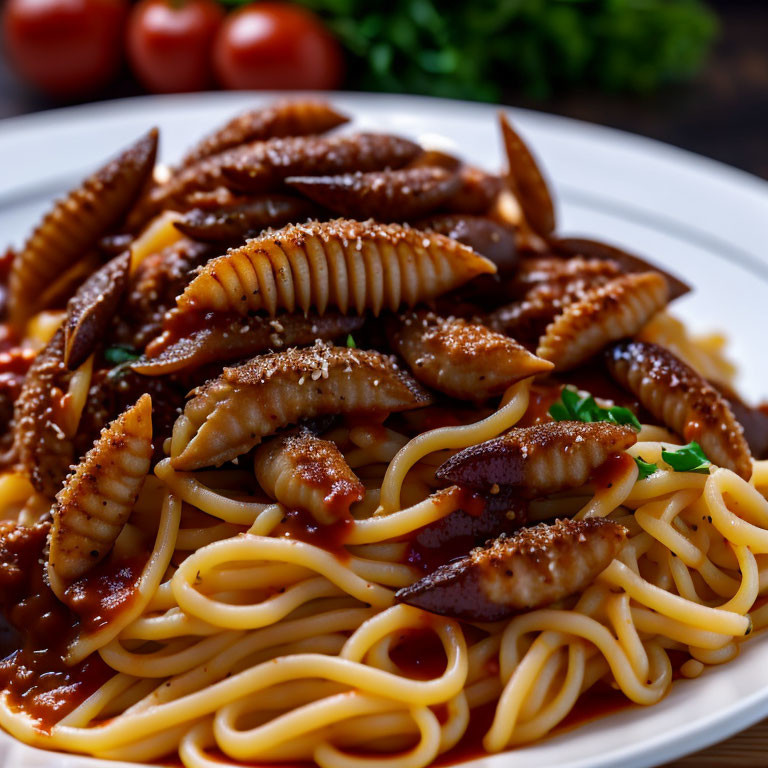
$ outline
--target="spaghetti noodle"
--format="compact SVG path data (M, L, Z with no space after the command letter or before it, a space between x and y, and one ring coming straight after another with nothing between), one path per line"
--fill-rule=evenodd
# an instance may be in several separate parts
M186 767L310 763L326 768L421 768L466 752L471 733L482 733L477 749L494 753L543 738L562 723L586 692L612 688L640 706L659 702L677 677L694 677L737 656L742 640L768 623L768 461L740 438L721 449L740 472L712 464L700 448L712 426L661 374L633 393L603 360L617 344L615 318L652 363L656 343L729 419L729 429L742 436L726 397L704 380L731 383L719 340L696 341L664 311L662 289L649 303L632 286L664 283L664 273L635 258L610 264L611 275L640 270L644 277L607 282L591 253L585 273L550 246L552 203L530 153L517 136L508 143L510 176L496 183L518 197L514 222L497 199L482 216L511 235L502 277L491 275L500 245L484 253L460 200L436 196L432 214L450 211L463 244L415 224L333 221L333 210L321 211L317 221L259 233L237 230L242 217L227 220L227 239L199 275L157 272L151 302L173 308L166 286L182 294L143 356L129 345L132 288L104 287L114 306L87 315L101 327L78 341L85 356L73 373L64 363L61 333L40 332L68 314L53 302L6 338L1 365L32 366L20 388L0 392L16 409L5 425L15 435L0 477L0 602L9 632L0 671L0 726L35 747L148 763L176 754ZM220 153L190 154L183 170L185 196L164 195L161 182L146 194L168 203L142 230L124 237L134 269L150 257L160 264L186 236L173 225L198 202L201 223L214 200L216 222L244 204L242 189L227 188L228 157L236 157L240 181L249 157L258 159L259 197L286 191L266 134L242 153L230 134ZM492 371L493 391L484 384L488 329L504 304L569 341L567 372L556 371L534 335ZM205 328L247 334L249 316L272 325L269 348L248 362L182 355L171 373L152 372L151 357L183 338L191 351ZM357 169L355 151L302 166L313 136L279 144L298 177L332 166L347 207L367 186L342 175L365 169L394 184L375 152ZM337 338L333 323L304 349L283 349L281 321L297 304L310 321L328 307L363 316L353 337ZM140 394L143 413L152 405L154 457L139 491L114 469L136 449L123 412L134 414ZM425 304L442 325L426 346L409 327L407 362L390 356L411 304ZM434 152L411 162L433 163L469 182L465 167ZM382 221L397 218L411 191L383 199ZM451 366L462 367L462 388L429 389ZM70 454L79 465L71 476L40 473ZM91 290L69 303L81 314L101 298ZM19 263L44 274L38 253L26 250ZM142 199L109 234L141 219ZM217 308L211 290L225 280L227 304ZM102 231L82 247L81 259L91 259ZM212 162L222 187L210 191ZM494 336L495 356L508 348ZM244 269L243 253L260 269ZM78 542L74 556L60 541ZM414 597L429 595L429 611Z

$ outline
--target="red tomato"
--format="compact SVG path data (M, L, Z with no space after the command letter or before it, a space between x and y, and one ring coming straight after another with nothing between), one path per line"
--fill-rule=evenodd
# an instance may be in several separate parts
M128 56L134 73L147 89L156 92L178 92L204 90L212 84L211 51L215 35L221 23L224 13L220 6L213 0L142 0L132 9L128 24L127 37Z
M123 47L122 42L123 28L127 11L127 0L7 0L3 14L3 41L10 63L24 79L50 95L68 97L91 93L111 80L121 63Z
M332 89L340 85L342 73L342 57L339 45L314 14L299 6L276 2L257 2L235 11L226 18L219 31L214 48L214 65L217 77L222 86L231 89L296 89L313 90Z

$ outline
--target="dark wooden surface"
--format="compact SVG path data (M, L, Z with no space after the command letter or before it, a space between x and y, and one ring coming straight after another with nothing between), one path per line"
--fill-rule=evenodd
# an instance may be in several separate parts
M768 179L768 19L768 0L720 0L713 3L721 18L721 34L706 68L692 83L669 87L648 96L625 96L578 92L562 95L545 102L528 103L510 94L507 99L510 103L612 126L658 139L715 158ZM3 61L0 65L0 118L61 106L31 91L16 80ZM108 98L116 98L140 94L140 89L127 75L109 89Z

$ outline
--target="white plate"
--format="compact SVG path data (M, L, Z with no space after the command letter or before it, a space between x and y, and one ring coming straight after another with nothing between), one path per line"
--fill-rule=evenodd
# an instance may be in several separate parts
M512 116L553 178L559 209L560 232L605 238L655 260L685 278L696 290L675 305L675 312L698 330L724 329L731 336L731 354L741 367L741 390L752 399L768 396L768 347L765 324L768 295L768 184L747 174L655 142L603 128L541 114L512 110ZM76 183L91 169L153 124L161 128L163 160L174 161L191 142L235 112L275 95L217 93L191 96L146 97L49 112L0 122L0 231L4 240L19 242L51 199ZM699 680L676 682L667 698L653 707L628 709L532 746L466 764L480 768L646 768L710 745L768 716L768 636L747 641L739 658L722 667L708 669ZM491 169L501 166L501 154L494 106L401 96L333 94L333 102L357 118L356 125L376 130L394 131L446 147ZM0 762L10 768L92 768L118 765L79 757L55 755L28 748L0 733Z

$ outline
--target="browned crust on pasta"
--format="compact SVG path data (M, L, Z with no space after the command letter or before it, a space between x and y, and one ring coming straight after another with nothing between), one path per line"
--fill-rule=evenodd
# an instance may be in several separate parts
M98 440L76 468L56 498L56 503L52 511L53 521L49 541L49 567L63 581L71 581L84 575L106 556L129 516L150 466L152 451L151 397L144 394L138 402L103 430Z
M439 207L459 188L459 177L454 173L439 167L419 167L394 170L388 169L366 173L358 172L334 176L312 176L290 177L285 182L313 201L344 217L360 219L372 218L384 222L408 220L425 216Z
M342 315L337 313L330 313L321 317L295 314L278 316L273 319L262 317L234 317L228 322L205 326L189 335L168 343L167 337L160 337L147 347L147 356L133 364L133 369L144 375L157 376L198 367L209 363L247 358L263 352L310 344L316 340L331 340L358 330L364 323L364 317Z
M557 253L570 259L578 257L611 261L619 265L624 273L633 273L654 270L663 274L668 283L670 291L670 302L690 292L690 286L680 279L659 266L621 248L599 241L582 238L550 238L548 242L551 248Z
M287 350L260 356L241 366L225 369L221 376L195 391L175 425L171 454L174 467L183 471L221 464L246 452L282 427L319 416L334 414L395 412L421 407L431 402L430 396L390 358L378 352L319 344L313 347Z
M707 456L714 464L730 469L748 481L752 473L752 457L741 426L724 397L700 375L666 348L651 343L628 341L617 344L606 353L608 370L618 383L636 396L644 407L656 418L687 441L694 440L699 443Z
M259 446L254 457L255 474L260 485L267 494L289 508L303 508L310 512L320 524L327 525L349 516L350 506L364 498L365 487L349 466L340 450L333 442L321 439L307 430L301 430L297 433L278 436Z
M402 225L338 219L331 221L291 225L249 241L245 245L209 262L177 300L178 313L206 311L246 313L264 311L273 316L280 310L324 313L327 307L336 307L345 313L349 311L361 314L368 309L377 314L383 309L397 310L401 305L412 306L454 289L477 275L496 271L493 264L463 245L442 235L422 232Z
M85 180L82 184L56 203L54 207L37 226L21 251L16 254L9 280L9 320L18 329L33 314L44 307L41 298L51 283L95 247L100 238L120 222L141 193L154 167L158 136L157 130L153 129L124 152Z
M65 339L64 362L70 370L76 369L92 354L100 340L106 336L107 327L117 311L121 299L127 287L131 260L130 250L113 259L92 275L78 290L67 305L67 315L64 325Z
M620 276L604 285L591 290L579 301L568 304L563 311L547 328L539 343L537 355L553 362L557 370L566 370L583 363L610 343L635 334L659 311L668 303L668 288L665 278L657 272L647 272Z
M611 456L627 449L636 442L636 433L629 427L603 422L560 421L543 423L531 427L515 428L496 438L467 448L457 453L438 468L436 475L439 479L465 487L486 491L494 485L519 488L529 497L540 496L583 485L594 471Z
M552 364L535 356L519 343L481 324L471 323L463 319L439 317L433 313L424 311L405 315L389 334L394 350L406 361L417 381L457 399L479 401L501 393L514 383L530 376L547 372L553 368Z
M503 180L499 176L470 165L463 165L459 170L459 178L460 186L445 204L446 209L451 212L475 215L487 214L496 201L504 186Z
M266 107L259 107L238 115L206 137L200 140L185 156L181 166L188 166L202 159L247 142L279 137L296 136L324 133L349 121L348 117L340 113L326 101L311 99L291 99L281 101Z
M530 149L512 126L504 112L500 112L499 117L507 160L510 180L526 221L537 234L546 237L554 231L556 223L554 206L545 177Z
M195 208L186 212L181 220L174 222L174 226L187 236L202 242L234 244L259 234L268 227L279 227L291 222L299 222L305 220L316 212L316 207L308 201L287 195L272 194L262 195L226 206L205 209Z
M440 214L415 222L414 226L419 229L443 234L466 245L495 264L501 277L515 273L519 261L514 233L506 227L486 217L464 214Z
M544 607L583 590L605 569L620 551L626 539L627 531L623 526L603 518L592 518L584 520L559 520L552 524L543 524L521 530L509 537L503 535L483 547L477 548L465 557L441 567L431 574L397 593L395 599L441 615L476 621L498 621L518 613Z
M66 391L71 375L64 363L64 329L60 328L49 343L36 357L25 380L14 410L14 451L21 468L29 477L35 489L49 498L53 498L60 488L74 457L72 440L56 421L56 402Z

